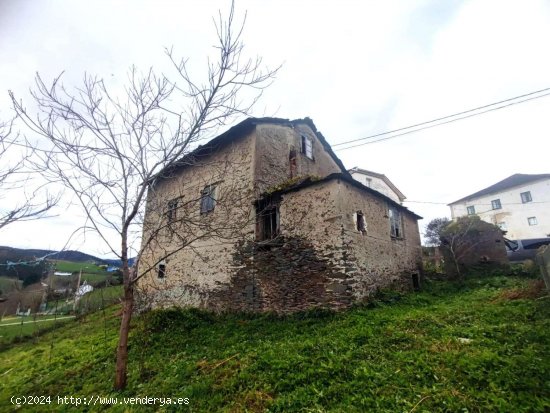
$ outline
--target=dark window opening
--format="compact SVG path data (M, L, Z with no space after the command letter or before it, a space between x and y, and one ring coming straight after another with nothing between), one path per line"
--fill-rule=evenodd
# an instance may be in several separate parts
M257 232L256 241L263 241L270 240L276 238L279 233L279 211L277 206L269 203L260 203L257 208Z
M475 210L475 206L468 206L467 209L467 214L470 215L474 215L476 214Z
M294 178L297 174L297 168L296 151L295 149L291 149L289 153L289 158L290 174L290 178Z
M216 190L216 186L212 185L208 185L201 191L200 208L200 214L204 214L214 210L216 203L215 194Z
M313 150L312 152L313 143L312 139L306 136L302 135L301 138L301 152L308 158L313 160Z
M366 223L365 218L363 213L360 210L356 212L356 228L358 232L365 233L366 231Z
M166 270L166 264L162 263L161 262L158 266L158 271L157 276L160 280L161 279L165 278Z
M501 203L500 199L496 199L491 201L492 209L494 210L498 209L502 209Z
M392 238L403 238L402 227L401 215L399 211L396 209L392 207L389 208L390 230L390 234Z
M167 217L168 223L172 223L172 222L176 221L177 216L178 200L179 199L173 199L168 202L168 203L166 215Z

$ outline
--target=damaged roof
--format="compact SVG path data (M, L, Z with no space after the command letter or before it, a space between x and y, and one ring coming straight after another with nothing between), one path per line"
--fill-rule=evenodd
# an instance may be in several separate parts
M341 160L337 157L321 132L318 131L312 120L308 117L293 120L278 118L264 117L262 118L248 118L234 126L205 144L200 146L173 164L167 167L157 175L162 178L168 177L177 171L186 167L196 164L201 157L206 157L219 150L224 146L239 138L247 135L253 131L257 125L266 124L271 124L294 127L295 125L304 124L310 127L324 148L341 170L343 174L349 175Z
M461 202L475 198L496 193L501 192L508 189L526 184L532 182L544 179L550 179L550 174L514 174L497 183L460 199L448 204L449 206Z
M315 179L307 178L300 182L292 186L269 194L271 197L297 191L306 188L331 181L336 180L341 180L363 191L371 194L385 201L389 204L411 215L417 219L422 219L424 218L416 214L404 206L396 202L387 196L375 190L364 185L360 182L352 178L349 174L334 173L320 179Z

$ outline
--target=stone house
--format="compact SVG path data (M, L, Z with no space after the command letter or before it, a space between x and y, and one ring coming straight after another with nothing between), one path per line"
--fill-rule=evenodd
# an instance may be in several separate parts
M249 118L194 151L150 184L142 242L143 256L139 270L144 274L138 285L143 306L189 306L221 311L229 310L290 312L316 307L343 308L366 299L377 289L391 287L407 288L418 282L421 263L420 237L417 220L421 218L394 200L354 180L310 119L289 120L273 118Z

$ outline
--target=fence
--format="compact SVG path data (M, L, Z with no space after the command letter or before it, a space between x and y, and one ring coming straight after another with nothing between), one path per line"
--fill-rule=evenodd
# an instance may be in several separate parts
M81 319L84 315L101 310L110 305L120 302L122 295L122 285L103 288L98 288L80 297L75 297L74 293L66 297L48 298L43 291L19 291L12 294L10 298L11 302L2 302L4 308L0 308L0 348L15 342L35 338L45 332L56 328L65 323ZM17 308L13 309L16 304Z

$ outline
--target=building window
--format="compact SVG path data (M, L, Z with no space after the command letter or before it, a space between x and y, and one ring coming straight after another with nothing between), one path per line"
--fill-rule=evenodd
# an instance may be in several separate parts
M360 210L356 212L356 230L362 233L366 233L366 229L367 229L365 218L363 213Z
M312 149L313 143L312 139L306 136L302 135L301 138L301 152L308 158L313 160L313 154Z
M502 209L502 208L501 204L500 199L496 199L491 201L492 208L493 210Z
M158 268L157 277L160 279L164 279L166 274L166 265L164 261L158 264Z
M536 217L528 217L528 222L529 226L533 226L538 225L538 222Z
M215 194L216 196L216 185L208 185L201 191L200 208L200 214L204 214L214 210L216 203Z
M179 198L171 199L168 203L167 210L166 214L168 222L169 223L175 222L177 218L177 211Z
M257 241L264 241L274 239L279 233L279 213L277 205L263 205L259 204L257 208L257 235L256 237Z
M468 206L467 209L467 214L470 215L474 215L476 213L475 210L475 206Z
M372 187L372 179L368 178L367 176L365 179L365 185L370 188Z
M391 237L396 238L401 238L403 237L402 230L401 213L395 208L390 207L389 209L390 229L390 233Z
M522 203L527 203L532 202L532 199L530 191L528 191L520 194Z

